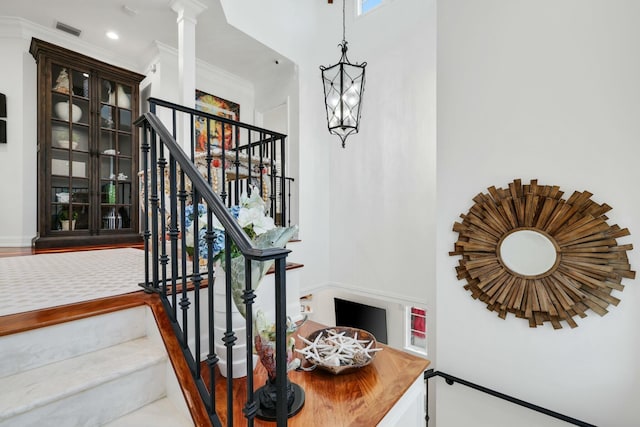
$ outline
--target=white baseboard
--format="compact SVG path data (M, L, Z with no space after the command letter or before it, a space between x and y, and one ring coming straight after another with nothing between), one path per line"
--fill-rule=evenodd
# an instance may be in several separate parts
M25 236L4 236L0 238L0 247L32 247L32 240L34 236L29 237Z
M329 290L338 290L366 297L378 299L383 301L396 303L406 305L414 305L425 306L428 301L409 298L403 295L391 292L382 291L374 289L360 287L352 285L336 282L326 282L326 283L302 289L300 291L302 295Z

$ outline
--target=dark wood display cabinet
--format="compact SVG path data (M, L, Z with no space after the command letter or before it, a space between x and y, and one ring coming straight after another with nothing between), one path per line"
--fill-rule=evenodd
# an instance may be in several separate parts
M33 242L36 249L41 248L135 243L141 241L138 222L139 215L138 192L138 132L133 123L139 112L139 83L145 76L88 57L38 39L31 40L30 52L36 60L38 68L38 235Z

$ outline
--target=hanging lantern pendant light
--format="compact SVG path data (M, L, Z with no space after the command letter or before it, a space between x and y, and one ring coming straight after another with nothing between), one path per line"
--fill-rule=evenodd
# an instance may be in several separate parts
M320 66L324 88L325 102L329 132L340 137L344 149L346 138L350 135L358 132L360 119L362 97L364 89L366 61L361 64L351 64L347 57L347 43L345 35L345 4L343 0L343 39L339 45L341 49L341 57L338 63L328 67Z

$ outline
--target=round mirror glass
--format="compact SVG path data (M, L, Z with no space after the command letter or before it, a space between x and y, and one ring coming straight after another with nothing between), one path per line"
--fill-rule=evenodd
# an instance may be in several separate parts
M546 236L536 231L530 230L518 230L508 235L502 242L499 247L500 257L505 266L514 272L524 276L534 276L542 274L550 270L555 264L557 257L556 249L552 241Z

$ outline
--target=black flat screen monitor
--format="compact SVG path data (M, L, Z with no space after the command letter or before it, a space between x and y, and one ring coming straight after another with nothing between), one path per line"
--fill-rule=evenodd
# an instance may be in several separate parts
M365 330L371 333L375 336L376 340L387 345L386 310L381 308L371 306L337 298L334 298L336 323L336 326L344 326L353 327Z

